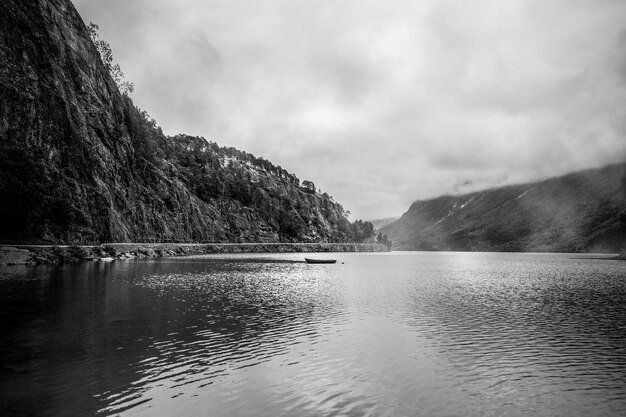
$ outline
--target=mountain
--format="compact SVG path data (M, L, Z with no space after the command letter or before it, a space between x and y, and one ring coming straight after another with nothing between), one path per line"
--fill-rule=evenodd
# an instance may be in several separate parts
M567 252L600 251L616 252L626 247L626 162L601 168L583 171L535 183L515 185L456 196L444 196L429 200L414 202L401 218L380 230L392 240L394 250L517 251L544 251Z
M325 193L317 193L312 182L299 180L296 176L262 158L200 138L186 135L166 136L146 112L138 109L127 95L121 94L81 18L69 0L3 0L0 4L0 239L7 241L78 243L145 241L302 242L323 241L346 242L363 235L363 223L350 224L342 206Z
M392 223L397 220L398 220L398 217L388 217L390 218L385 218L373 220L369 220L370 223L372 223L375 229L378 230Z

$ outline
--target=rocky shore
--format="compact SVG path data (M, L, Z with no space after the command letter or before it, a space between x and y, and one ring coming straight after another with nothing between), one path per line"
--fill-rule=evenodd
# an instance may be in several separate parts
M109 243L101 245L85 246L20 245L14 246L0 246L0 265L49 264L86 261L111 261L115 260L152 258L227 253L281 253L304 252L384 252L388 251L387 247L381 244L373 243L209 243L205 244L195 243Z

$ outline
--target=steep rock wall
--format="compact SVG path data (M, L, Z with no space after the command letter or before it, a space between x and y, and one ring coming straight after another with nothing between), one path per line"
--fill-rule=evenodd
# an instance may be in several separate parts
M3 0L0 4L0 239L19 241L42 241L60 243L83 243L141 241L277 241L286 237L278 221L232 198L201 199L185 185L171 163L162 158L142 165L131 135L132 120L139 113L129 98L121 95L102 62L84 23L69 0ZM301 207L290 209L288 213L299 228L288 239L300 241L329 240L348 240L349 224L340 205L318 194L311 195L280 177L267 174L266 179L270 191L308 202ZM267 197L276 200L276 194Z

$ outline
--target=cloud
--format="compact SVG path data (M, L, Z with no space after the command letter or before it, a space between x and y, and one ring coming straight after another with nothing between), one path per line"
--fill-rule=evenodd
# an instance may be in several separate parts
M494 0L454 1L314 1L166 1L78 0L74 2L86 21L98 23L128 78L135 83L134 101L156 118L166 132L196 134L267 158L300 176L310 180L336 198L358 218L386 217L402 213L413 200L467 189L466 183L485 187L534 180L626 159L626 2L615 0L573 0L503 2Z

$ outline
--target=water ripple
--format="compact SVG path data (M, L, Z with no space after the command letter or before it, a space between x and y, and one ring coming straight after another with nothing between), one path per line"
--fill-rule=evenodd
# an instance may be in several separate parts
M117 262L112 264L0 270L4 290L0 295L2 321L0 412L40 415L198 415L278 416L521 415L621 415L626 403L626 263L561 255L499 254L394 253L390 254L338 254L344 264L312 266L301 262L301 255L202 257L184 260Z

